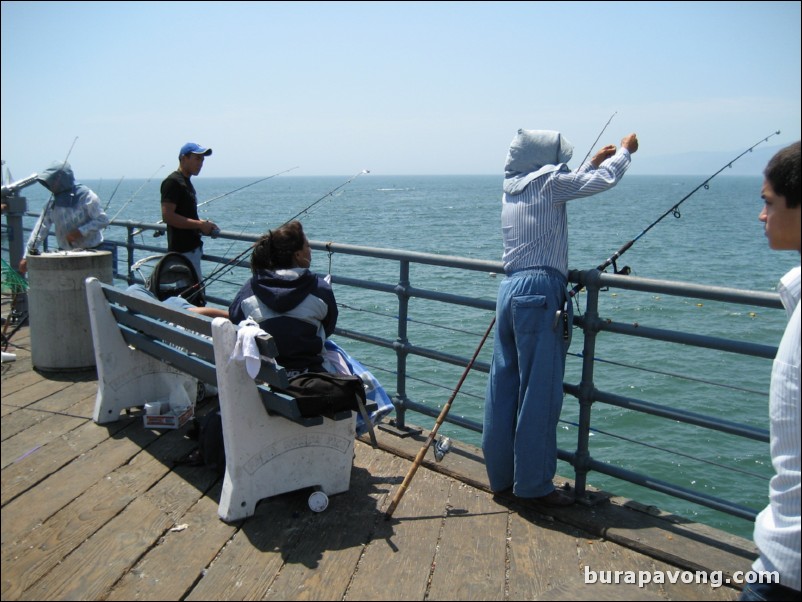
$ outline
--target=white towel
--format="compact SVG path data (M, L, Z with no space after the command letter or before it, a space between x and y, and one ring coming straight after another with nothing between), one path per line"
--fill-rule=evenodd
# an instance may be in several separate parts
M267 334L252 318L248 318L240 323L235 346L230 359L245 362L246 370L250 377L255 379L258 375L262 360L255 340L257 336Z

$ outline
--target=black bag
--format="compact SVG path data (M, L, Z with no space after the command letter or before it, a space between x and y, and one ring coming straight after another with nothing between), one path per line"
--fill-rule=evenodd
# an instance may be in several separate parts
M176 465L205 466L213 470L220 476L224 474L226 466L225 451L221 416L219 411L214 411L204 416L194 418L192 428L188 434L190 438L198 441L198 448L189 454L184 460L176 462Z
M174 296L181 296L197 307L204 307L206 303L199 277L192 262L182 254L175 252L167 252L157 263L153 270L147 283L147 288L161 301Z
M289 386L284 392L295 398L302 416L308 417L334 413L345 410L359 411L358 400L365 404L367 399L363 382L358 376L327 373L308 372L294 377L289 380Z

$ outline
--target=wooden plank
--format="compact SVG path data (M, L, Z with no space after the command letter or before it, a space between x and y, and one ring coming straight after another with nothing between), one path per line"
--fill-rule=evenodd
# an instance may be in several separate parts
M32 530L19 532L16 540L6 539L4 534L2 558L2 599L14 599L59 563L68 555L118 514L135 499L147 491L170 470L163 457L187 452L192 446L185 438L165 436L156 441L146 453L141 453L94 484L82 494ZM4 509L4 524L7 517Z
M41 379L31 383L29 386L16 392L11 396L3 395L3 404L15 408L23 408L38 401L56 393L70 386L73 383L53 380L47 380Z
M24 458L26 454L34 452L47 442L53 440L86 423L87 419L60 414L55 415L23 410L14 414L14 416L22 415L27 419L36 420L31 425L11 438L4 440L0 446L2 457L0 465L4 468Z
M447 478L421 467L417 472L412 485L407 491L390 521L384 521L383 530L378 532L366 548L346 597L349 600L424 600L435 556L435 550L445 515L451 481ZM392 493L385 499L389 505ZM401 475L397 480L399 484L404 479Z
M578 551L582 576L569 590L572 595L591 595L598 593L604 597L599 599L622 599L641 600L652 599L687 600L731 600L737 598L738 592L731 588L725 587L716 588L706 587L702 584L684 584L680 578L677 583L670 583L669 574L674 575L684 570L663 562L655 560L609 541L590 537L578 540ZM636 583L626 583L627 577L622 572L616 580L615 571L636 571L635 576L630 572L630 577L635 577L638 571L643 571L651 582L641 587ZM660 579L665 583L654 583Z
M34 384L43 380L42 376L31 369L30 360L26 362L20 359L18 354L18 358L14 363L3 364L2 397L4 405L7 399L14 394L27 388ZM6 375L6 369L12 367L26 368L25 370L11 375ZM27 367L23 365L27 363Z
M107 591L134 565L138 558L158 540L173 524L171 519L155 505L144 497L137 497L124 510L25 592L20 600L95 600L102 599Z
M556 587L574 573L579 574L576 540L580 532L555 522L552 518L534 511L519 503L511 504L509 554L509 598L516 600L522 599L531 600Z
M3 469L3 498L14 499L3 506L2 536L4 541L18 533L32 528L80 495L88 488L116 468L126 463L148 443L156 437L152 432L141 429L130 429L125 438L109 439L108 429L90 423L67 434L16 464ZM46 467L40 468L39 461Z
M75 383L56 393L5 416L0 427L3 441L17 434L30 426L48 418L54 413L76 414L78 410L76 400L86 401L90 404L88 418L91 418L97 387L95 383Z
M610 503L605 502L591 507L580 505L569 508L543 509L542 513L562 523L613 541L669 563L700 570L722 570L730 576L736 571L748 571L756 555L754 544L750 541L701 524L677 518L663 512L652 513L638 510L640 505L623 498L612 497ZM446 455L442 462L436 464L430 451L422 465L484 490L489 490L481 449L455 441L455 450ZM380 446L394 453L413 459L428 435L425 430L419 434L404 438L394 437L377 428ZM570 482L566 478L556 477L555 483Z
M283 555L292 547L305 523L297 510L307 497L302 494L294 493L262 501L257 505L255 514L244 521L240 529L232 538L204 574L202 578L187 596L185 600L237 600L260 599L266 594L276 575L284 566Z
M505 600L505 584L508 510L503 506L493 502L492 496L466 484L455 483L451 490L447 515L438 546L433 573L427 599L436 600Z
M178 526L166 533L158 542L113 588L106 600L180 600L187 593L231 537L237 530L236 526L227 524L217 518L217 507L219 500L219 485L211 496L205 495L184 515L180 517Z
M352 473L349 491L330 498L328 508L322 513L308 515L303 534L295 547L288 550L284 557L285 565L271 585L265 599L274 600L341 600L347 590L365 546L384 525L383 515L379 511L389 491L382 485L398 471L400 464L399 460L357 442L355 464ZM303 513L309 513L309 508L304 508Z

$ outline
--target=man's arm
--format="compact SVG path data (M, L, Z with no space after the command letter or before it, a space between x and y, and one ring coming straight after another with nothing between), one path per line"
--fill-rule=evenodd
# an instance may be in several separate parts
M164 223L172 227L180 229L200 230L204 235L210 235L213 230L217 228L216 224L208 220L196 220L179 215L176 211L177 204L167 201L162 201L161 205L162 213L162 219Z

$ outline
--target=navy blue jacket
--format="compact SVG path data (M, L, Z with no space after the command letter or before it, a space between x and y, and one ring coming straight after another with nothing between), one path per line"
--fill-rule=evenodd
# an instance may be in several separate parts
M322 278L304 268L295 268L275 271L261 270L244 285L235 298L229 309L230 320L236 324L249 317L253 318L261 328L273 336L278 349L277 362L289 371L323 371L323 352L325 339L332 334L336 326L338 311L331 286Z

